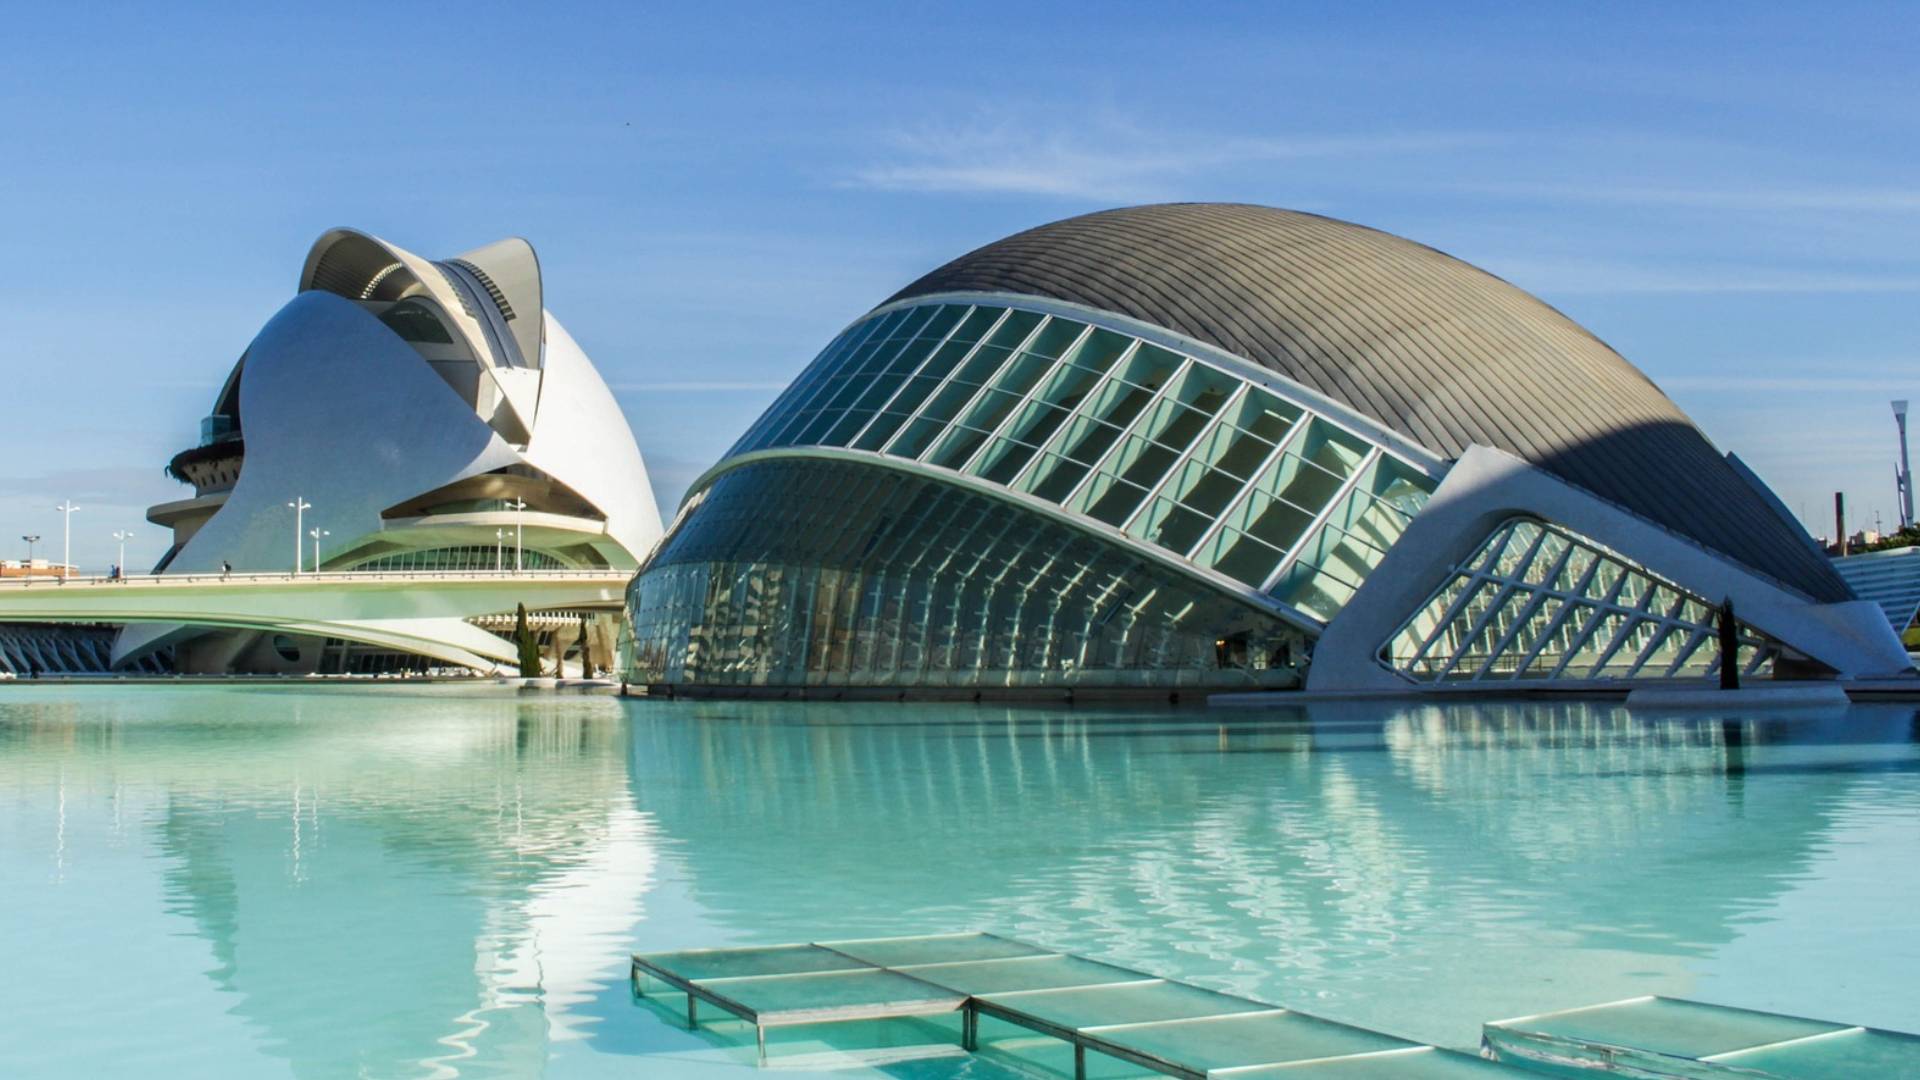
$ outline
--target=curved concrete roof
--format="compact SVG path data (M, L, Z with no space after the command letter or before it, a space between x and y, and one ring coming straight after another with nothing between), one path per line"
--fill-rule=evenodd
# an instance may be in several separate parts
M1347 405L1448 458L1477 443L1503 449L1825 602L1851 599L1850 591L1797 525L1784 518L1719 453L1681 410L1627 360L1557 310L1502 280L1437 250L1376 230L1311 214L1239 204L1166 204L1103 211L1044 225L979 248L919 278L887 301L941 293L989 292L1034 295L1121 314L1227 350Z

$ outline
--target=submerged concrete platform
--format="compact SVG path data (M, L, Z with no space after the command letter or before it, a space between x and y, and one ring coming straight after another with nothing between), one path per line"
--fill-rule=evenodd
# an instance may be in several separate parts
M1845 1077L1920 1077L1920 1036L1657 996L1645 996L1606 1004L1489 1023L1484 1028L1483 1053L1498 1060L1560 1077L1632 1077L1644 1080L1828 1080Z
M961 1014L961 1047L978 1052L982 1018L1071 1046L1075 1077L1086 1077L1090 1052L1169 1076L1200 1080L1211 1076L1475 1078L1526 1075L1510 1067L1273 1005L1055 951L993 934L971 933L633 955L631 972L635 996L645 996L649 980L686 996L689 1026L697 1026L702 1001L753 1024L759 1059L765 1065L769 1029L832 1022Z

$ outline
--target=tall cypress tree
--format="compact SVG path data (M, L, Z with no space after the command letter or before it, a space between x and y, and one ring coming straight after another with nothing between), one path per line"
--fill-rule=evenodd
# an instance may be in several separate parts
M542 674L542 666L538 644L528 624L528 614L524 603L516 604L515 640L518 648L520 673L524 677L535 677Z
M591 678L593 674L592 653L591 649L589 621L586 612L581 612L579 622L580 648L580 659L583 678Z

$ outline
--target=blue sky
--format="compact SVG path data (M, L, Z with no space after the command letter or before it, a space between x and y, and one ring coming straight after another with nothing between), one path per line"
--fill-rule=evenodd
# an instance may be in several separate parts
M836 329L927 268L1019 228L1115 204L1232 199L1317 211L1406 235L1476 263L1549 300L1625 354L1824 532L1834 489L1847 491L1855 523L1893 517L1891 397L1920 397L1920 9L1898 5L1051 5L978 3L959 10L921 6L321 5L19 7L0 38L0 265L0 446L0 550L13 557L22 532L59 537L58 500L75 499L75 557L96 567L113 559L112 530L135 528L129 563L149 565L168 542L141 510L184 493L159 467L192 439L222 377L259 326L290 296L307 245L330 225L351 225L440 257L513 233L539 248L550 308L595 359L631 416L665 510Z

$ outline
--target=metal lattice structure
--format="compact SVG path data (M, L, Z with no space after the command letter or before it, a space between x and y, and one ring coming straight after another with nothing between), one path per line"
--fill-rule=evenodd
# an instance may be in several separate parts
M1636 679L1704 677L1718 673L1714 605L1590 540L1538 519L1519 517L1502 523L1382 648L1380 659L1400 674L1416 682L1534 679ZM1739 629L1741 670L1748 675L1769 675L1779 650L1774 643L1743 625Z

